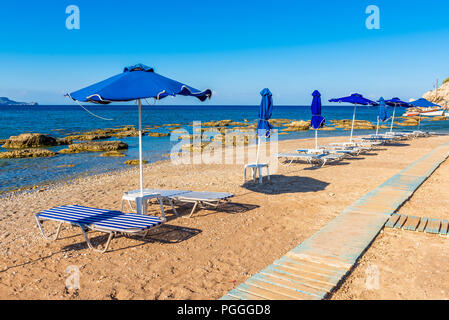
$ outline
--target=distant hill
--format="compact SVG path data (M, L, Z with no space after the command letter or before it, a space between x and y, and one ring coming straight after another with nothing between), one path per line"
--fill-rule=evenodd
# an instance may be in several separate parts
M424 98L430 101L440 105L443 106L449 106L449 79L448 77L438 89L438 91L434 90L429 91L424 94L423 97Z
M0 106L9 105L18 105L16 106L23 105L38 105L38 103L34 102L27 103L25 102L19 102L8 99L10 98L4 97L0 97Z

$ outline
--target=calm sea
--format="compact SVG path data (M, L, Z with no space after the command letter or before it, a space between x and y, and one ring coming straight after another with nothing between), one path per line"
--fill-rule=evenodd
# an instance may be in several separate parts
M108 121L94 117L78 106L45 106L0 106L0 139L26 132L36 132L50 135L56 137L62 137L69 134L104 128L127 125L137 125L138 117L136 105L125 106L121 105L95 106L89 105L88 109L102 117L114 120ZM0 193L6 191L53 181L73 178L79 175L101 173L108 171L128 167L122 163L128 159L138 159L138 141L136 137L119 139L129 144L129 149L126 153L126 157L115 158L101 157L99 153L62 154L56 157L31 159L0 159ZM236 121L255 121L258 115L258 106L212 106L208 105L190 106L151 106L143 105L143 127L173 123L183 124L187 130L191 121L206 121L228 119ZM151 161L163 160L163 154L169 153L173 144L168 137L155 138L151 137L143 137L144 159ZM286 118L294 120L306 120L310 118L310 106L275 106L272 118ZM353 106L332 105L323 107L323 114L328 121L332 119L352 119ZM449 132L449 122L443 121L423 121L421 129L442 132ZM356 119L376 121L376 108L370 107L358 107ZM280 135L278 139L287 139L310 138L314 136L313 130L285 135ZM321 131L319 136L338 136L349 135L348 131L337 130L333 131ZM366 134L372 131L356 130L356 134ZM396 115L401 115L405 109L397 108ZM56 151L64 147L48 148ZM169 132L161 127L160 132ZM6 150L1 148L0 152Z

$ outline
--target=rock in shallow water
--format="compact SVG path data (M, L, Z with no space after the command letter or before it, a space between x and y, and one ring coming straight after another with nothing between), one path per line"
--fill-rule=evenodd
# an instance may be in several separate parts
M0 152L0 158L30 158L45 157L49 157L56 156L58 153L45 149L41 149L31 148L29 149L24 149L16 150L5 152Z
M139 165L139 163L140 163L138 159L134 160L128 160L124 162L124 164L131 165ZM146 160L141 161L144 163L142 164L145 164L149 162Z
M38 133L26 133L16 136L12 136L8 139L7 139L5 143L2 147L12 149L21 149L43 147L56 146L61 145L65 145L70 143L70 141L65 139L57 139L50 136Z
M60 150L60 153L69 153L90 152L103 152L123 150L128 149L128 145L126 143L119 141L105 141L101 142L99 141L90 142L80 143L70 145L68 149Z

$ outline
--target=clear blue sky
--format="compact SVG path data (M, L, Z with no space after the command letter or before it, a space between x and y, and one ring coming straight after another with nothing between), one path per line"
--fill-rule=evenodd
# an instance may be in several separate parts
M121 72L124 66L141 62L154 67L157 72L200 89L211 88L215 94L208 104L258 104L260 100L259 91L266 86L273 92L275 104L289 105L310 104L313 89L321 90L324 99L346 95L357 91L370 98L399 96L403 99L418 98L426 91L432 89L437 77L441 80L449 76L449 0L359 0L233 1L151 1L85 1L77 0L39 1L1 0L0 8L0 95L21 101L36 101L42 104L62 104L71 103L62 95ZM67 5L76 4L80 10L80 30L67 30L65 26ZM368 30L365 26L366 15L365 10L368 5L377 5L380 10L380 30ZM194 98L178 97L174 99L168 98L162 103L177 104L198 103Z

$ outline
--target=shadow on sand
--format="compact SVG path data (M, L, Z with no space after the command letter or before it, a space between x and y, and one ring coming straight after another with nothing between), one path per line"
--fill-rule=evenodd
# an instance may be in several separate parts
M148 234L145 238L137 235L125 235L121 234L114 237L111 247L106 253L137 247L150 243L156 242L170 244L183 242L203 232L199 229L190 228L165 224L157 228L150 230ZM88 232L88 235L93 246L101 246L100 247L106 243L108 236L107 234L102 234L92 237L93 232ZM63 249L63 251L74 251L83 250L88 248L87 244L84 242L67 245ZM119 248L118 249L117 240L121 238L128 238L135 241L138 241L139 243ZM115 245L116 249L113 248Z
M254 192L266 194L278 194L299 193L314 192L323 190L330 184L313 178L307 177L293 176L275 175L271 175L269 183L264 179L264 183L260 184L257 182L249 181L243 184L242 187Z

